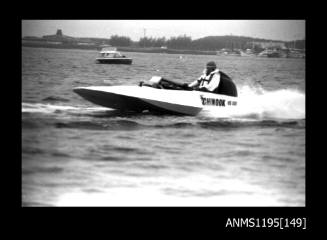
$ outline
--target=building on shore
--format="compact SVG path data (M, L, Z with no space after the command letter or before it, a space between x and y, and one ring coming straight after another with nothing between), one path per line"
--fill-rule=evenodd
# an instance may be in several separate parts
M42 37L44 39L48 41L49 42L53 41L58 42L76 42L77 44L77 40L73 37L67 36L62 34L62 30L60 29L58 29L56 33L57 34L51 35L46 35Z
M90 47L94 48L102 44L107 44L109 43L109 39L103 38L78 38L65 35L63 33L61 29L58 29L56 33L57 34L49 35L45 35L41 37L35 37L29 36L23 37L22 42L23 44L30 45L38 45L42 44L46 46L47 44L52 45L68 45L73 46Z

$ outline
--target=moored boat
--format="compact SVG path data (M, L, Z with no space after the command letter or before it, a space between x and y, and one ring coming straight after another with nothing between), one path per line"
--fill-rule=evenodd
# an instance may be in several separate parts
M244 51L240 51L240 55L243 57L256 57L256 55L251 49L247 49Z

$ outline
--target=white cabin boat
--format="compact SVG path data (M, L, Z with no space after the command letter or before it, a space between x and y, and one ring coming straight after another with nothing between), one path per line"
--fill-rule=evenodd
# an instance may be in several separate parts
M118 52L116 48L109 47L105 47L100 51L99 56L96 60L97 63L114 64L130 64L132 63L132 59L125 56Z

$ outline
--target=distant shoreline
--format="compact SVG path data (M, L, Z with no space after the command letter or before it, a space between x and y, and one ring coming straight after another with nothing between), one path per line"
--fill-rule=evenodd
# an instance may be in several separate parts
M117 47L117 51L126 52L136 52L153 53L157 53L178 54L187 54L206 55L217 55L217 51L208 51L186 50L167 49L157 48L150 48L130 47ZM45 48L66 49L76 49L89 50L93 50L100 51L100 47L98 46L79 45L65 44L61 44L39 43L31 43L23 42L21 47L26 47Z

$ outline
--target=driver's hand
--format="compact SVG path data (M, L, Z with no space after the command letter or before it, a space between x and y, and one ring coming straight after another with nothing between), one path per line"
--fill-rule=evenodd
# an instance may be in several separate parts
M184 89L188 89L189 87L188 83L183 83L182 86Z

